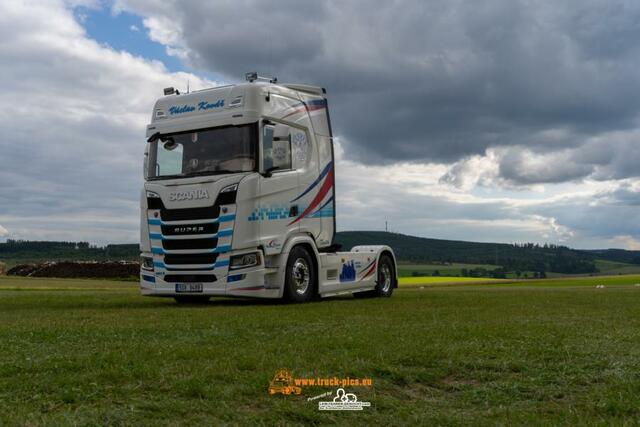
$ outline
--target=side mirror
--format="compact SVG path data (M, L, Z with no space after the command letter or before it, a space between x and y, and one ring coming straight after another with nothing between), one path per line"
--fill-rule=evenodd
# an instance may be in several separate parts
M280 169L291 169L291 143L290 130L289 126L280 124L265 124L263 130L263 136L262 155L263 163L262 165L264 177L270 177L273 171Z
M143 177L145 181L148 180L148 173L149 153L149 145L147 144L145 148L144 154L143 169Z

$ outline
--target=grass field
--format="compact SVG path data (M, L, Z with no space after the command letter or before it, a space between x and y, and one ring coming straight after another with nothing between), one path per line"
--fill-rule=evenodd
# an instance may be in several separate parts
M170 300L139 297L134 284L102 281L0 278L0 425L109 425L324 424L394 425L435 424L460 425L513 424L634 424L640 416L640 317L640 276L609 277L488 284L423 282L424 286L401 286L390 300L341 298L300 305L233 299L215 299L205 306L178 306ZM278 368L288 368L298 377L371 377L374 387L348 389L373 405L361 412L321 412L305 398L336 388L304 388L302 396L268 395L268 382Z
M482 268L491 271L500 267L499 266L483 264L450 263L452 264L398 264L398 275L401 277L410 277L415 273L420 276L432 276L436 270L442 276L462 276L462 269L472 270L478 268Z
M640 274L640 265L618 262L603 260L596 260L596 266L602 274Z

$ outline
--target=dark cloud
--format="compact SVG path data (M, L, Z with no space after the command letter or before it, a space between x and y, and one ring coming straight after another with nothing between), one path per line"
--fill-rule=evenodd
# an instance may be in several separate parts
M622 1L562 1L558 2L502 0L453 2L441 0L422 1L372 2L367 0L315 2L245 0L241 2L162 3L148 0L120 0L119 5L150 17L174 19L181 35L179 44L188 50L188 59L195 65L237 81L248 70L277 74L281 81L307 82L328 87L336 133L344 137L348 157L369 163L408 161L454 162L470 155L483 155L489 147L518 146L533 150L551 152L582 146L590 137L601 136L600 145L606 147L611 132L635 129L640 107L640 50L636 41L640 32L640 5ZM594 165L604 165L611 160L608 152L591 149L598 158L580 159L564 171L548 169L525 175L514 169L512 160L500 165L505 178L515 183L554 182L577 179L598 172ZM627 168L603 173L602 177L638 176L637 169ZM562 137L548 137L547 131L562 130Z
M116 1L115 8L128 8L142 15L153 36L195 66L234 81L250 70L276 74L283 81L304 82L328 87L340 154L337 170L338 224L340 229L381 229L387 219L392 230L409 234L462 240L562 242L576 246L603 247L616 238L628 247L638 242L638 179L639 149L636 47L626 39L635 33L636 6L619 7L606 2L544 3L512 1L453 2L449 0L378 2L267 2L248 0L233 2L175 2L156 0ZM138 241L138 209L144 129L153 102L164 86L180 86L189 79L193 88L214 84L187 73L168 73L162 64L116 52L89 39L63 0L29 4L5 1L0 7L0 34L7 42L0 45L0 76L3 80L0 152L0 238L88 240L96 243ZM553 182L542 190L528 191L527 185ZM558 200L558 188L566 188L568 195Z

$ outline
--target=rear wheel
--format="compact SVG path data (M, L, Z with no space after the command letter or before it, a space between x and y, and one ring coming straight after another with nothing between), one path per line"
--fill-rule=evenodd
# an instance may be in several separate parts
M194 305L201 304L205 304L209 302L210 298L209 296L195 295L197 296L189 295L184 295L182 296L176 296L174 297L175 301L179 304L190 304Z
M380 258L378 266L378 278L375 290L377 296L384 297L390 297L393 293L395 277L395 273L393 260L388 255L384 254Z
M355 293L354 296L358 298L377 297L390 297L393 293L395 278L395 266L391 257L386 254L382 254L378 263L376 287L373 290L369 291Z
M306 302L312 300L316 293L316 289L317 285L316 280L315 267L311 255L308 250L301 246L295 246L291 251L287 260L286 271L284 297L288 300L294 302Z

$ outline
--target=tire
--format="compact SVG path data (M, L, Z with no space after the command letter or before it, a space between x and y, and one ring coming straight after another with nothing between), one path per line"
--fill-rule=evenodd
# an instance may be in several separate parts
M395 283L395 266L391 257L384 253L380 258L378 265L377 273L378 275L376 288L374 290L377 297L389 297L392 295Z
M301 246L295 246L289 254L286 266L284 297L287 301L298 303L307 302L313 300L316 294L317 285L315 267L312 257L308 250Z
M376 286L373 290L355 293L353 297L358 298L385 297L390 297L393 293L395 278L395 266L391 257L384 253L380 258L377 268L377 275Z
M195 296L191 295L184 295L182 296L175 296L174 299L176 303L185 305L190 304L192 305L205 304L209 302L210 298L209 296L205 296L199 295Z

